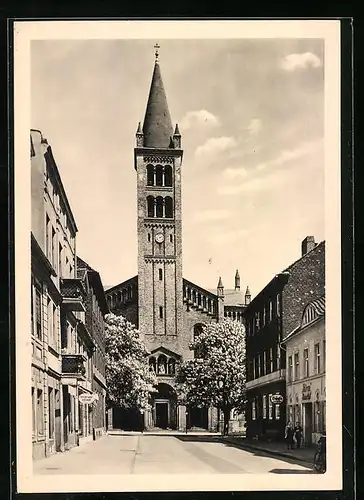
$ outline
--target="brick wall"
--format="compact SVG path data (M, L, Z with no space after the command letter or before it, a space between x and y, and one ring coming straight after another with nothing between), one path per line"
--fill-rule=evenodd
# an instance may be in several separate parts
M296 262L288 268L289 274L290 275L287 283L282 292L282 306L283 310L282 321L282 332L283 338L287 335L300 324L304 307L309 303L323 296L325 292L325 242L322 242Z

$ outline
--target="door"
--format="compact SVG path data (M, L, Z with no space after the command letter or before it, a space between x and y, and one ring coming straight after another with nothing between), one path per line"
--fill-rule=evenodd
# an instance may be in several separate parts
M161 429L166 429L168 426L168 403L156 403L156 427L163 428Z
M305 444L309 446L312 444L312 403L307 403L305 404L304 405L304 440Z
M60 397L60 391L56 389L55 392L55 433L56 451L61 451L61 418Z
M206 429L208 428L208 408L189 407L189 423L188 427L192 427Z
M63 417L64 437L64 442L66 446L68 443L68 434L69 430L68 425L69 402L68 388L67 386L62 386L63 408Z

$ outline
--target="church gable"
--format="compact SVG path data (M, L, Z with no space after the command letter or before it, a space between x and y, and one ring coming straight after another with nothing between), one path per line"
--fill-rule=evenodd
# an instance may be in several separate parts
M154 349L150 352L150 356L156 356L160 354L163 354L176 359L176 360L181 358L182 357L178 354L162 346L159 347Z

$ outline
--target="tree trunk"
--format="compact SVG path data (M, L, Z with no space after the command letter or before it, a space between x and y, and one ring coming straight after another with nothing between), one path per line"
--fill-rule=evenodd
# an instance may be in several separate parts
M224 418L223 435L226 436L229 434L229 426L230 412L230 408L224 408L223 411Z

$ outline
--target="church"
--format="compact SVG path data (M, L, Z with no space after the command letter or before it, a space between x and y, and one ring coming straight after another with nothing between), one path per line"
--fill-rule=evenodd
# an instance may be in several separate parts
M251 300L249 288L244 292L240 289L240 273L236 270L233 288L225 289L220 276L216 290L210 290L183 278L182 265L182 231L181 174L183 155L182 140L178 125L173 126L162 78L157 45L153 72L143 125L138 124L134 154L134 167L136 171L138 254L138 274L123 282L105 291L110 311L122 315L139 329L149 353L149 367L156 372L158 380L158 392L152 395L152 409L141 416L134 412L113 408L112 425L109 418L109 426L129 430L138 429L140 419L144 419L141 426L146 429L158 428L184 431L190 428L196 428L216 431L219 419L217 408L202 409L183 404L178 400L175 381L176 367L181 362L195 356L188 346L200 332L204 323L222 321L226 316L242 323L244 310Z

